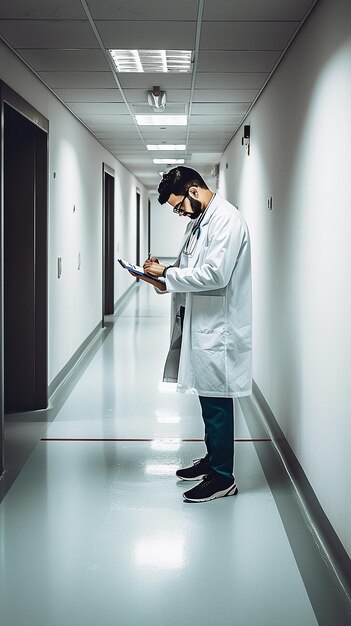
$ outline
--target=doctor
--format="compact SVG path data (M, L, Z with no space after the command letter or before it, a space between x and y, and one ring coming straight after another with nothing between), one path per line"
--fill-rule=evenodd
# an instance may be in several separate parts
M247 225L236 207L209 189L200 174L191 168L179 166L164 174L158 189L160 204L169 203L176 214L190 218L178 258L172 266L166 267L153 258L145 262L144 268L151 276L165 276L167 292L172 293L171 330L171 343L165 366L163 381L177 382L177 391L198 393L205 429L206 455L191 466L176 472L178 478L187 481L202 481L182 495L186 501L202 502L237 494L238 490L233 473L234 453L234 415L233 398L251 394L252 377L251 370L251 278L250 241Z

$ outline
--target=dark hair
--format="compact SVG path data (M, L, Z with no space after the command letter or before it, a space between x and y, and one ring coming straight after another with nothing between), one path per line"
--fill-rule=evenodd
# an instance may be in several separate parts
M166 203L172 193L176 195L186 195L186 194L191 186L196 186L204 189L208 189L208 187L200 174L194 169L183 166L179 166L172 169L168 172L164 174L158 188L159 195L158 200L160 204Z

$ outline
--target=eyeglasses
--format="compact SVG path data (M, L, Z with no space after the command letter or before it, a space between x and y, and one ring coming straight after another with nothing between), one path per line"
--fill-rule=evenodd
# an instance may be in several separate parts
M173 212L181 216L187 214L187 210L186 212L182 207L183 204L185 200L188 196L188 193L186 193L181 201L182 202L177 203L173 208Z

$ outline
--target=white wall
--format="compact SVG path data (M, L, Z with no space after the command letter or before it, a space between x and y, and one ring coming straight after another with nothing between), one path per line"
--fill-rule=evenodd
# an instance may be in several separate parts
M49 338L49 383L53 380L101 319L102 315L102 162L107 163L116 172L115 185L116 226L115 257L135 258L136 244L136 187L141 191L141 239L142 257L147 255L147 191L139 181L113 157L22 62L0 40L0 78L49 119ZM131 284L131 276L116 264L115 271L115 301ZM57 256L62 256L62 278L57 278ZM81 268L78 272L78 252L81 252Z
M241 144L241 132L232 140L221 160L220 189L245 215L251 231L253 256L254 318L254 376L303 468L320 502L349 554L351 555L351 500L349 496L349 477L351 473L350 363L351 347L351 287L349 275L351 264L351 182L350 169L351 123L350 109L351 95L351 3L347 0L320 0L271 81L245 122L251 125L251 155L247 156ZM273 211L267 211L267 199L273 195Z
M150 194L151 206L151 254L155 257L176 259L178 255L181 241L188 223L188 218L181 217L173 213L171 205L166 204L160 205L157 199L159 194Z

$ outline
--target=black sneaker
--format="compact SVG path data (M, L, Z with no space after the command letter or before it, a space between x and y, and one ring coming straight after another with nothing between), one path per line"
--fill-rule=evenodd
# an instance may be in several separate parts
M186 481L191 481L202 480L211 470L207 457L197 460L195 460L193 466L187 468L181 469L176 471L176 476L180 479Z
M238 494L238 489L234 478L227 478L213 472L204 477L201 483L192 489L182 494L185 501L196 502L206 502L217 498L230 496Z

